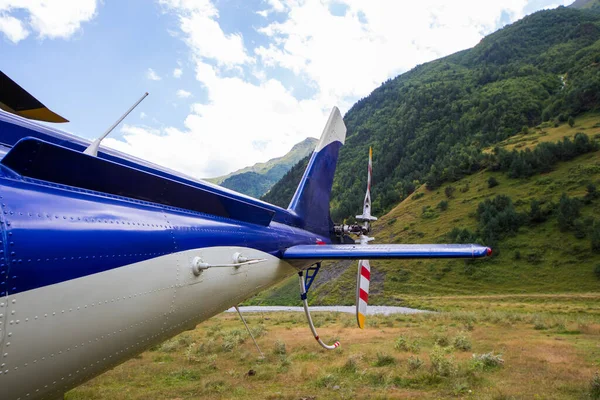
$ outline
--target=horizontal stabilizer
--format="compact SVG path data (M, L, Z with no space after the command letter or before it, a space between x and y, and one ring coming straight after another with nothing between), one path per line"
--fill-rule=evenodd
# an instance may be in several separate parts
M426 258L479 258L491 255L491 249L484 246L473 244L395 244L361 245L300 245L291 247L284 251L282 259L313 259L317 260L332 259L403 259Z

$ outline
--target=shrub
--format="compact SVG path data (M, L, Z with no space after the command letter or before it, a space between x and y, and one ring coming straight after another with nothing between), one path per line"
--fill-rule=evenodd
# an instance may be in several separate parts
M201 356L202 352L200 351L200 347L195 343L191 343L186 350L185 355L185 359L189 362L200 362L201 360Z
M424 362L418 357L412 356L410 356L407 361L407 364L409 371L415 371L419 369L423 366Z
M488 163L492 171L507 171L510 178L522 178L531 176L535 174L549 172L557 162L570 160L579 155L591 152L597 150L598 144L583 133L577 133L573 140L566 138L556 143L541 143L532 150L526 149L521 151L515 150L509 151L499 148L494 150L493 154L488 156Z
M384 353L380 353L378 352L376 357L378 357L373 365L376 367L381 367L386 366L393 365L396 363L396 359L392 356Z
M260 324L256 325L251 328L250 329L251 332L255 339L266 335L267 333L267 331L263 323Z
M448 240L454 243L462 243L466 244L471 243L475 243L479 241L477 234L473 232L466 228L462 229L455 227L452 231L447 234Z
M173 338L175 339L168 340L161 344L159 348L159 351L164 352L173 352L180 348L180 344L178 338Z
M453 343L453 347L459 350L463 351L467 351L471 350L472 346L469 338L466 334L462 333L460 333L454 338Z
M600 221L594 221L593 226L592 224L591 240L590 242L592 251L596 253L600 253Z
M488 188L492 188L499 185L499 183L496 178L492 176L492 177L489 178L487 182L488 184Z
M578 239L582 239L586 237L588 226L582 219L578 219L574 221L573 227L574 233L573 231L574 236Z
M207 364L211 370L217 370L218 368L216 361L217 361L217 355L215 354L211 354L207 359Z
M238 345L244 343L245 339L243 336L245 333L243 330L235 329L230 331L226 332L222 335L222 349L227 352L234 350Z
M437 215L435 211L431 207L427 205L422 208L422 218L427 219L435 218Z
M538 200L533 199L530 203L530 210L528 214L530 222L535 224L536 223L540 223L545 221L546 219L546 212L542 210L540 203Z
M474 327L474 322L471 320L467 320L464 324L464 329L468 331L473 331L475 326Z
M597 189L597 187L593 184L588 184L586 188L586 193L583 199L584 203L589 204L600 195L600 194Z
M222 328L221 325L217 324L218 325L209 326L207 329L207 336L212 337L212 336L216 336L220 332Z
M411 198L414 200L420 199L420 198L424 197L425 193L424 192L421 192L414 194L415 195Z
M445 188L444 192L446 196L446 197L450 199L454 197L454 193L456 189L455 188L455 187L450 185Z
M418 340L410 340L404 336L400 336L396 339L394 347L397 350L402 351L406 351L415 353L419 351L420 346Z
M446 211L448 208L448 201L444 200L443 200L438 203L437 208L442 211Z
M457 372L457 368L454 360L452 356L447 354L446 350L436 344L430 353L430 358L431 364L432 374L440 376L452 376Z
M471 392L471 391L467 382L458 382L454 384L452 392L453 395L459 397L459 396L467 394Z
M285 343L279 340L278 340L275 342L275 346L273 350L273 353L279 355L283 355L287 354L286 346Z
M544 330L548 329L548 328L544 321L539 319L538 319L534 321L534 329L537 330Z
M472 369L484 370L493 368L501 366L504 364L504 360L502 358L502 354L495 354L493 352L482 354L472 354Z
M499 195L492 199L487 199L478 205L476 216L479 224L479 229L481 237L485 244L492 245L503 237L515 234L523 223L524 218L521 214L517 213L511 198L505 195Z
M559 227L561 231L566 231L571 229L574 227L575 221L580 215L580 211L581 205L578 199L574 198L569 198L564 192L560 199L557 216Z
M594 400L599 400L600 398L600 376L598 372L596 372L590 383L590 398Z
M448 336L444 333L435 333L434 336L434 343L439 346L445 347L449 345L450 343Z
M341 368L341 371L347 373L356 373L358 369L358 365L357 358L355 357L350 357L346 362Z
M572 127L574 126L575 122L574 118L572 117L574 116L569 116L568 121L569 126Z
M407 351L407 345L408 341L406 337L405 336L401 336L396 339L394 347L397 350L403 350Z
M325 374L317 379L316 383L315 381L317 387L331 388L337 385L338 383L338 378L336 375L332 374Z
M278 371L281 372L286 372L291 364L291 362L287 356L283 355L279 357L281 358L280 359Z

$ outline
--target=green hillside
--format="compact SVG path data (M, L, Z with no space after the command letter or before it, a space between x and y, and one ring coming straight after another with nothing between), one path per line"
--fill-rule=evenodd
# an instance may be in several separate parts
M569 7L581 9L600 9L600 0L575 0Z
M318 140L310 137L297 144L284 156L272 159L264 163L258 163L252 166L241 169L227 175L215 178L208 179L208 181L218 184L230 189L258 198L263 195L291 169L295 165L302 159L312 153Z
M346 144L341 151L332 194L332 215L337 221L354 215L361 206L365 184L364 163L369 146L374 148L374 179L378 184L373 193L373 213L381 215L390 210L423 183L435 188L444 182L454 181L481 169L481 149L508 138L522 130L523 126L532 127L549 120L566 121L569 116L599 108L600 101L600 12L561 7L555 10L537 12L486 37L474 48L422 65L385 83L352 107L344 117L348 130Z
M310 155L308 155L291 168L278 182L274 184L270 190L261 197L261 199L267 202L286 208L295 192L297 186L308 164Z
M597 150L600 127L600 12L561 7L555 10L538 12L483 39L476 47L420 66L387 82L353 106L344 118L348 128L346 144L342 149L335 176L331 207L334 220L340 222L360 211L366 185L364 172L369 145L374 148L374 214L382 217L374 226L374 234L381 243L478 242L494 246L493 258L475 262L455 261L373 262L372 304L422 303L423 295L433 296L586 292L600 290L600 219L600 203L594 190L600 183L600 154ZM316 304L350 304L354 303L355 263L339 262L330 264L316 281L312 301ZM305 167L297 165L263 199L286 207ZM272 290L261 294L253 302L267 304L288 304L297 302L295 278Z
M600 235L600 196L591 198L588 193L590 183L600 189L600 151L592 151L568 161L555 164L550 172L525 178L510 179L507 172L484 170L433 190L427 190L423 184L409 197L377 221L373 227L373 234L380 243L442 243L457 240L449 234L455 229L476 231L478 226L476 215L479 204L501 194L510 197L522 222L516 233L507 235L493 244L495 256L487 260L470 261L456 260L384 261L372 262L371 304L424 304L416 297L427 296L593 292L600 290L600 278L595 270L600 264L600 248L593 252L591 243L596 225L596 235ZM519 134L500 144L501 148L527 151L543 143L559 141L566 137L573 139L577 133L581 132L592 138L600 139L600 114L593 113L576 118L573 128L566 124L555 127L543 124L526 134ZM356 262L328 263L317 280L311 297L313 304L353 304L356 273ZM293 277L273 290L262 293L251 302L263 304L293 304L297 302L297 278ZM580 216L572 221L574 226L566 231L561 231L558 220L561 197L563 193L572 198L580 199ZM545 221L530 223L531 201L536 200L541 206ZM496 180L497 186L490 187L491 177Z
M600 12L560 7L555 10L537 12L486 37L475 47L420 66L385 83L352 107L344 117L348 130L346 144L341 150L332 193L332 215L335 221L351 218L361 207L366 181L364 170L365 156L372 145L374 152L374 172L373 211L382 216L424 183L433 189L445 182L452 182L482 169L483 149L518 134L525 127L533 127L545 121L564 123L569 117L600 108ZM303 171L297 171L283 178L264 200L286 207Z

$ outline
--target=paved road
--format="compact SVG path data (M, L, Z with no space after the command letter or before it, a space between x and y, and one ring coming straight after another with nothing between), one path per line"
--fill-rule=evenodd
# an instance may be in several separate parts
M369 306L367 310L367 315L411 314L429 312L427 311L403 307L387 306ZM244 306L240 307L240 312L302 312L304 311L303 307L285 306ZM314 312L324 311L331 312L341 312L353 314L356 312L355 306L311 306L309 311ZM235 312L235 308L230 308L225 312Z

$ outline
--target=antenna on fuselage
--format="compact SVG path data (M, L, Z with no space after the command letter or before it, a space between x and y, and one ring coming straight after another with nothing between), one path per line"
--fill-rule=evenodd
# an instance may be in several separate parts
M127 112L120 117L107 131L88 146L84 152L84 154L90 155L96 157L98 153L99 147L102 141L103 140L135 109L149 94L147 91L133 106L129 108Z

